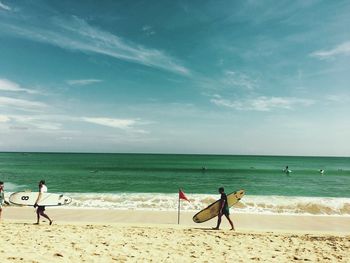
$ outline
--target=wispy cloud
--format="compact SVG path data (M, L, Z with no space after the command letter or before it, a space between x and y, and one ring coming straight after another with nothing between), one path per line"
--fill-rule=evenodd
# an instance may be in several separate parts
M148 123L132 119L122 119L99 117L74 117L66 115L37 114L2 114L0 117L0 123L8 124L8 127L12 129L29 130L37 129L43 131L66 131L73 132L70 130L66 130L67 124L68 126L72 123L82 122L81 121L94 124L118 129L130 132L134 134L144 134L149 132L137 128L138 125L143 125Z
M8 7L10 6L3 4L1 1L0 3L0 9L5 9L3 10L11 11L11 7Z
M10 98L12 97L6 97L2 96L1 98L0 96L0 108L3 107L12 107L16 109L30 111L41 111L43 110L48 106L44 103L35 101L31 101L22 99Z
M23 88L18 84L14 82L7 79L1 79L0 77L0 91L4 91L21 92L31 93L32 94L37 93L37 91L32 90Z
M118 119L114 118L96 117L83 117L82 120L86 122L92 123L100 125L118 129L131 131L141 133L147 133L146 131L138 129L135 128L135 125L142 124L137 121L138 120L130 119Z
M296 98L292 97L289 98L285 97L268 97L262 96L255 98L251 99L239 100L233 100L233 101L223 98L219 95L215 95L211 100L212 103L216 105L231 108L236 110L253 111L271 111L275 109L283 109L290 110L297 106L309 106L315 103L313 100Z
M336 104L343 103L349 103L350 101L350 96L346 94L329 94L331 95L326 95L324 99L329 102L334 103L338 103Z
M227 85L228 86L240 88L247 90L254 90L257 86L257 81L246 74L240 72L230 71L226 71L222 80L223 84Z
M341 44L331 49L326 50L322 50L316 51L310 54L313 58L314 57L321 59L325 59L333 57L340 55L349 55L350 53L350 41Z
M151 36L155 34L156 33L152 26L146 25L142 27L142 31L148 36Z
M38 116L27 115L23 115L11 114L9 115L0 115L0 122L6 123L8 124L10 129L17 130L33 130L31 129L48 130L50 131L55 130L60 130L62 126L62 124L51 120L53 118L37 115Z
M73 85L79 86L83 86L92 84L102 82L102 80L98 79L80 79L76 80L67 80L67 83L70 85L75 86Z
M233 93L243 93L247 94L254 93L260 86L260 78L256 75L258 74L241 72L242 71L225 70L215 77L201 76L196 79L196 83L199 87L203 88L211 93L215 92L216 93L228 92L232 94Z
M132 62L172 72L183 75L190 75L190 70L183 66L175 59L160 50L145 48L138 44L124 39L106 31L97 28L90 25L84 20L73 16L71 19L62 19L56 18L49 22L53 29L48 29L43 26L33 26L27 25L21 21L20 25L10 24L4 25L7 33L12 34L36 41L51 44L65 49L76 50L101 54L115 58Z
M18 124L25 125L25 126L38 129L45 130L60 130L62 126L62 124L60 123L54 122L45 118L38 116L22 116L17 115L10 117Z
M134 134L147 134L150 132L145 130L137 128L137 126L141 125L150 124L149 122L141 122L140 120L132 119L118 119L114 118L98 117L82 117L81 120L87 122L104 126L118 129L130 132Z
M10 119L8 116L4 115L0 115L0 123L5 123L9 121Z

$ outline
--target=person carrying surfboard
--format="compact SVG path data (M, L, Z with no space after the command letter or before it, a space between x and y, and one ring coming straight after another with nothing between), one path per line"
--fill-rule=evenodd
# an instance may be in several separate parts
M230 218L229 213L229 209L228 205L227 196L224 191L224 188L222 187L219 188L219 193L221 194L220 203L220 208L218 216L217 226L214 228L212 229L218 230L220 230L219 229L221 222L222 215L225 215L231 226L231 230L235 230L234 227L232 220Z
M37 214L37 223L35 224L39 224L40 222L40 216L44 216L43 217L48 219L49 220L49 224L52 225L53 221L50 219L48 215L44 213L45 209L45 206L42 206L38 205L38 201L39 202L41 198L43 193L47 192L47 187L44 180L41 180L39 183L39 193L36 201L34 205L34 208L37 208L36 212Z
M4 183L2 182L0 182L0 222L1 220L2 209L2 205L3 205L5 201L4 194Z

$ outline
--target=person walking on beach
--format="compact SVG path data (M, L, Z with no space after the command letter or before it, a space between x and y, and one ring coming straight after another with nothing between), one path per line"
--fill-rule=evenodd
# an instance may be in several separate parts
M220 208L218 216L217 226L214 228L212 229L219 230L220 225L222 220L222 215L225 215L231 226L231 230L235 230L234 227L233 223L230 218L229 213L229 209L228 205L227 196L224 191L224 188L222 187L219 188L219 193L221 194L220 203Z
M49 220L49 224L52 225L53 221L51 220L47 214L45 214L45 206L39 206L38 203L40 200L43 194L47 192L47 187L44 180L41 180L39 183L39 193L36 201L34 205L34 208L37 208L36 212L37 214L37 223L35 224L39 225L40 221L40 216L44 216L43 217L48 219Z
M1 222L2 207L5 202L4 193L4 184L1 180L0 185L0 220Z

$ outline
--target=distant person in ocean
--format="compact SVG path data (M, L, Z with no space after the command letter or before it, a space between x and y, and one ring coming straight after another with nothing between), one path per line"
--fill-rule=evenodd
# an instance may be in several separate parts
M290 171L288 166L287 165L283 171L284 172L285 172L287 176L291 173L291 169Z
M212 229L218 230L220 230L219 229L221 222L222 215L225 215L231 226L231 230L235 230L234 227L233 223L230 218L229 209L228 205L227 196L224 191L224 188L222 187L219 188L219 193L221 194L220 203L220 208L218 216L217 226L214 228Z
M37 223L35 224L39 224L40 222L40 216L41 216L49 220L49 224L52 225L53 221L49 218L49 216L45 214L45 206L39 206L38 203L40 200L44 192L45 194L48 190L44 180L41 180L39 183L39 193L36 201L34 205L34 208L37 208L36 212L37 214Z
M320 171L321 176L322 175L324 175L324 170L322 168Z

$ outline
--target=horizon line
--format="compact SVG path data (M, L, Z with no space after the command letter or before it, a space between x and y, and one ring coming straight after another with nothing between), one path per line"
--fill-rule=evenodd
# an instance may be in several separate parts
M279 155L273 154L235 154L213 153L160 153L156 153L148 152L150 153L142 152L85 152L73 151L69 152L59 151L0 151L0 154L4 153L35 154L121 154L144 155L196 155L211 156L209 155L216 156L254 156L259 157L257 156L264 157L308 157L313 158L311 157L330 158L350 158L350 156L345 156L331 155L327 156L321 155L287 155L283 154Z

